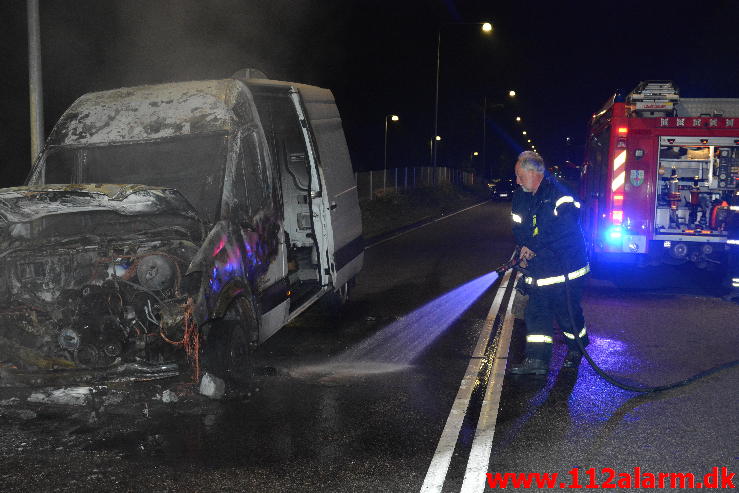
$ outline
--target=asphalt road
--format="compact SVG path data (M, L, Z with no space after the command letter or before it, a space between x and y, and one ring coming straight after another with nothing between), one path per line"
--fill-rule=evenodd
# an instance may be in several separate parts
M419 492L497 290L488 274L512 252L508 203L487 203L368 248L352 302L338 318L312 308L258 349L259 373L249 393L220 403L190 394L188 385L164 381L112 389L100 397L106 406L44 406L13 399L13 389L0 389L0 491L352 491ZM505 378L488 468L490 472L558 472L564 475L573 468L608 467L629 473L636 465L649 472L709 472L712 466L736 467L738 448L737 395L739 372L730 369L684 389L647 397L615 389L599 380L585 363L576 371L557 371L563 355L558 343L550 374L545 378ZM739 340L739 309L673 269L591 280L583 302L593 340L591 353L606 369L628 379L652 384L675 380L736 357ZM473 394L442 491L460 490L481 407L481 392ZM513 332L510 361L521 356L521 326ZM178 402L162 402L162 392L177 396Z

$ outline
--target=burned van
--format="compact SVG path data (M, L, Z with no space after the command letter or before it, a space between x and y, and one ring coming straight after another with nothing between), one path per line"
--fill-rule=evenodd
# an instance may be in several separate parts
M339 114L331 92L316 87L251 77L255 71L243 71L228 79L143 86L88 94L78 99L57 122L24 187L0 190L0 360L21 368L77 368L116 371L127 368L150 374L190 358L193 368L237 379L249 372L250 351L323 296L344 302L363 261L361 222L355 182Z

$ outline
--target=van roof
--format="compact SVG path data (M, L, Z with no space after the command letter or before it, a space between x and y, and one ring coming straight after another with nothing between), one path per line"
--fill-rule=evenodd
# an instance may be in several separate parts
M49 145L90 145L117 142L146 140L209 132L230 130L234 119L234 107L239 99L237 95L246 89L243 83L234 79L181 82L123 88L86 94L77 99L62 116L49 137Z

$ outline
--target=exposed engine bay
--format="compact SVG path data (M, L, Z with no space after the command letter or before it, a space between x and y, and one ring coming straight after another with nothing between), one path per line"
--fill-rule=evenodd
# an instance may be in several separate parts
M161 364L184 359L188 320L192 313L192 295L198 291L200 276L184 276L204 234L202 225L186 200L175 190L156 187L95 185L46 185L3 190L0 194L0 221L2 225L0 270L0 363L21 369L108 368L130 364Z

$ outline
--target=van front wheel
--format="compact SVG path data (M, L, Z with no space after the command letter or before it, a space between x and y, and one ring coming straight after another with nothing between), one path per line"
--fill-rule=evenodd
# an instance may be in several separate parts
M256 311L253 303L243 297L237 297L229 305L223 317L213 320L210 326L204 353L205 371L213 373L231 384L240 385L248 384L252 376L253 370L253 351L258 340Z

